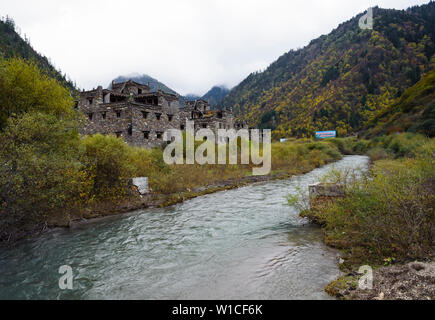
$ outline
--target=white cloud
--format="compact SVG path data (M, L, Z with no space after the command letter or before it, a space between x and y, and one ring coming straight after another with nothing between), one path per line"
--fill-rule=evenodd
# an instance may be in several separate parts
M243 80L249 73L266 67L285 52L306 45L312 39L329 32L339 24L372 6L403 9L412 5L427 3L429 1L393 0L378 1L364 0L340 0L332 1L312 0L282 1L276 0L161 0L145 1L133 0L115 1L109 0L77 1L55 0L26 1L22 0L8 1L2 0L0 15L9 15L29 38L35 49L50 58L58 68L67 73L80 87L88 89L100 84L107 85L115 76L134 73L145 73L163 82L181 94L192 93L202 94L215 84L224 84L231 87Z

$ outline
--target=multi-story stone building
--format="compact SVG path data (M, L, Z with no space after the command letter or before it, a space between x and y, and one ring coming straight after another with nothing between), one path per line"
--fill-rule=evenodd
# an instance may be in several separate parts
M195 131L204 128L209 128L217 134L218 129L246 128L245 123L239 122L235 123L231 110L211 110L207 101L201 99L194 101L189 101L180 108L178 96L161 91L150 92L149 85L143 85L130 80L122 83L112 83L111 89L103 89L100 85L97 89L81 92L77 106L85 115L86 121L81 130L81 134L93 134L97 133L108 134L113 134L124 139L129 144L138 146L151 147L160 146L163 142L163 132L168 129L185 129L186 120L194 121Z

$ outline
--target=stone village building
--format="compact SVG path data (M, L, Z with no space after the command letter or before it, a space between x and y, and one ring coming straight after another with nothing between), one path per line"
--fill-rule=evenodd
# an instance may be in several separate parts
M86 121L79 131L83 134L113 134L124 139L130 145L146 147L155 147L163 144L163 132L168 129L178 129L185 130L186 120L194 121L195 131L204 128L209 128L217 135L217 129L237 129L248 128L244 122L235 121L231 110L211 110L208 102L202 99L187 102L180 108L179 100L177 95L166 93L160 90L156 92L149 92L151 87L130 80L120 83L113 83L110 89L103 89L101 85L96 89L81 92L76 106L84 113Z

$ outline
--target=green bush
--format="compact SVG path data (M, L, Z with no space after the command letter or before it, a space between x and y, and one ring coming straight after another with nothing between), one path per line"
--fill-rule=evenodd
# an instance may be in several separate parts
M64 119L72 119L76 116L73 107L73 100L68 90L62 86L55 80L45 74L41 73L37 66L32 62L27 62L21 59L16 59L2 60L0 57L0 130L4 127L9 117L15 117L27 112L43 112Z
M125 195L126 188L128 183L127 178L131 178L134 174L135 169L131 162L132 150L123 140L112 135L95 134L91 136L87 136L82 139L82 146L83 150L80 159L84 165L87 173L92 179L93 182L92 195L98 199L116 199ZM139 154L136 150L136 155Z
M352 137L348 137L346 138L339 138L329 139L330 142L336 145L339 150L342 154L348 154L346 155L354 154L353 147L354 143L355 145L356 138Z
M324 216L326 220L326 243L347 250L351 263L380 262L384 259L390 257L401 259L412 259L423 258L431 254L433 242L435 197L434 193L435 183L435 162L432 156L419 159L383 160L376 163L371 177L354 184L348 190L347 196L327 208Z
M375 147L370 149L367 153L368 156L374 161L390 158L391 156L391 154L385 149L381 147L377 146Z
M370 142L369 140L359 139L355 137L348 137L346 138L340 138L328 139L328 142L332 143L337 146L337 147L342 154L346 154L350 155L355 154L365 154L369 148Z
M76 128L72 122L59 120L54 116L40 113L27 113L21 117L8 119L7 124L0 136L0 189L0 238L7 238L12 234L25 229L29 225L44 224L49 216L57 211L66 212L65 208L78 207L86 201L88 192L87 178L78 159L80 141Z
M352 150L355 154L365 154L368 150L369 145L370 141L366 140L359 140L353 145Z

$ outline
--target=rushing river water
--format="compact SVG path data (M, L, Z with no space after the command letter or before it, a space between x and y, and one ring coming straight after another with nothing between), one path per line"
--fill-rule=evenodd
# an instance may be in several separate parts
M368 158L363 156L348 156L337 162L290 179L269 182L202 196L168 208L143 210L126 215L86 224L69 229L52 232L37 239L27 241L9 249L0 249L0 299L250 299L329 299L323 290L327 283L339 275L336 252L323 244L320 230L298 216L298 212L287 205L285 197L299 186L305 189L333 166L338 169L347 168L367 169ZM58 272L61 265L71 265L74 275L73 290L60 290L58 283L61 276Z

